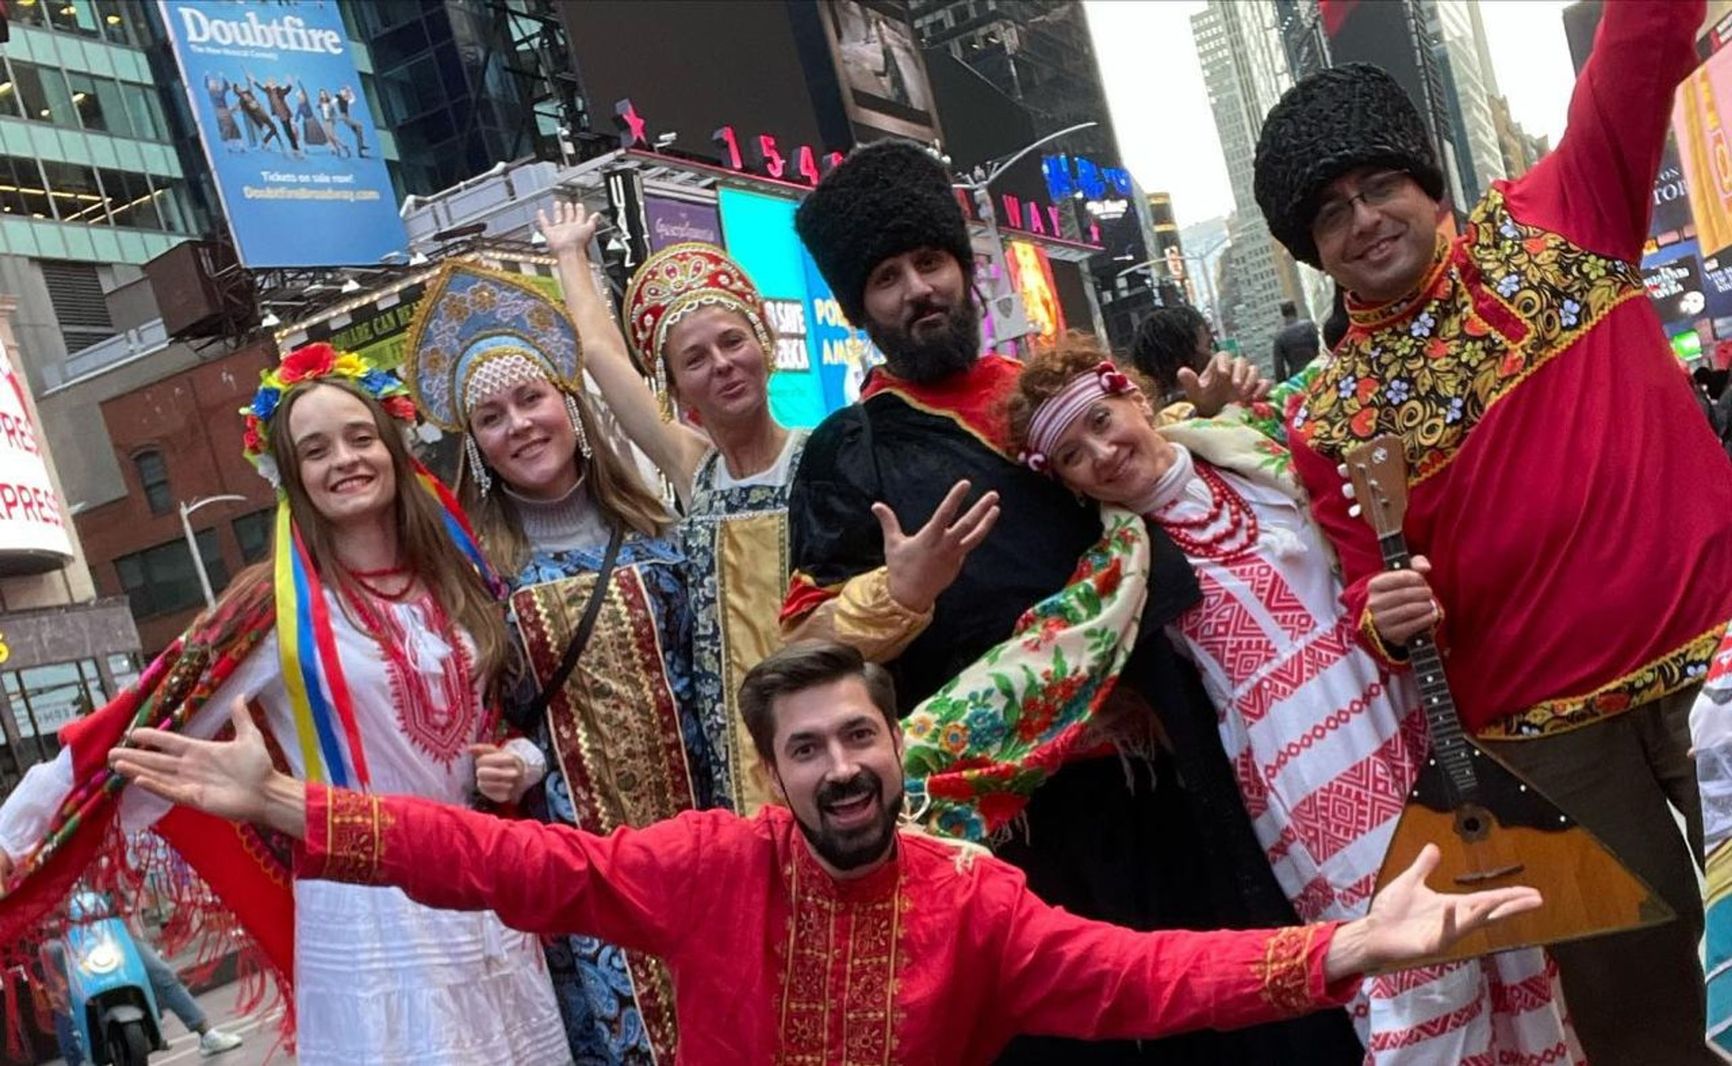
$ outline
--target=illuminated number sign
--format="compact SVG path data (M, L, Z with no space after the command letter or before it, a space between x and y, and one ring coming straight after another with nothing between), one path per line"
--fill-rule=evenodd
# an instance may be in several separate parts
M824 152L811 144L784 144L772 133L759 133L742 136L733 125L725 125L713 131L711 138L723 167L742 173L766 177L777 180L814 186L845 157L842 152ZM631 98L616 101L614 123L619 132L620 148L655 150L647 119L639 113Z

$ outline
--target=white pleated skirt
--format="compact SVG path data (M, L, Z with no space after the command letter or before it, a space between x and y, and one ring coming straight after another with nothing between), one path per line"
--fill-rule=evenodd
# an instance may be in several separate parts
M571 1060L565 1035L538 938L506 928L493 912L437 911L413 902L398 889L299 879L295 882L297 1054L301 1066L471 1066L565 1064Z

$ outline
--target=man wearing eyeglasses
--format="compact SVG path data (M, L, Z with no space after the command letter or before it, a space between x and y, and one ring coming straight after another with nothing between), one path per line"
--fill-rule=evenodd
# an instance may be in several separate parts
M1732 610L1732 467L1702 419L1636 272L1675 88L1697 63L1692 43L1706 9L1698 2L1606 4L1595 48L1576 86L1560 147L1520 180L1495 182L1456 238L1439 231L1448 210L1443 175L1417 110L1389 74L1365 64L1331 69L1299 82L1267 116L1256 152L1256 194L1274 235L1300 260L1322 268L1346 291L1350 326L1328 365L1289 411L1294 466L1339 554L1363 640L1396 667L1410 638L1435 626L1464 725L1594 833L1666 899L1680 920L1644 931L1554 947L1568 1003L1590 1062L1706 1064L1702 974L1696 951L1703 920L1690 847L1674 826L1676 809L1700 855L1701 811L1689 749L1688 707ZM1377 540L1344 499L1338 465L1352 446L1388 432L1402 437L1410 470L1405 534L1418 558L1412 571L1383 573Z

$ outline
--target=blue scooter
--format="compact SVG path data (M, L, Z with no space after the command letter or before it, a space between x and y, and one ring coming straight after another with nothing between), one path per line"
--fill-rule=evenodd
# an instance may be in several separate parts
M145 1066L152 1051L164 1047L154 993L130 932L104 895L87 889L74 893L69 905L70 925L64 939L64 944L70 1018L88 1060L96 1066Z

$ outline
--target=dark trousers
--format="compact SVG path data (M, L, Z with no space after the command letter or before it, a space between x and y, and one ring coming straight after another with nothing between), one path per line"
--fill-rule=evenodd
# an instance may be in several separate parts
M1484 744L1595 835L1663 898L1677 914L1676 920L1657 927L1550 947L1561 973L1567 1006L1589 1061L1597 1066L1710 1066L1721 1061L1704 1046L1705 990L1698 949L1705 922L1697 872L1701 854L1702 819L1687 718L1699 688L1694 686L1667 698L1557 736ZM1686 833L1678 832L1677 816L1682 815Z

